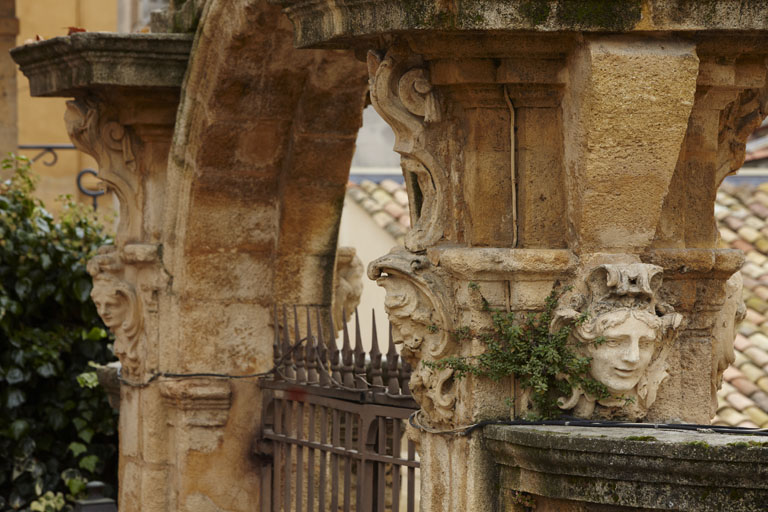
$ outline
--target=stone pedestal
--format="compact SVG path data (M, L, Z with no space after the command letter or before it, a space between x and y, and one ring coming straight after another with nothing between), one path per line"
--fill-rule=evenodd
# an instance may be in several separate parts
M371 264L368 275L387 289L387 305L396 340L414 368L411 390L422 407L421 421L430 429L421 433L423 510L487 510L486 504L472 502L471 496L493 495L492 484L473 469L489 465L476 441L436 434L492 417L524 417L533 411L515 380L457 379L452 369L433 369L420 363L458 356L473 357L486 349L478 334L491 329L491 310L523 315L543 310L552 288L571 287L561 298L551 328L570 326L573 349L591 360L588 374L609 390L601 399L577 385L559 402L565 413L583 417L708 424L723 365L727 366L740 304L737 273L743 261L740 253L719 248L713 213L714 194L721 181L741 165L746 137L765 117L768 28L764 1L706 4L657 0L596 3L535 1L395 2L281 0L300 47L355 48L359 56L367 55L372 104L394 130L411 204L411 230L402 249ZM514 398L512 410L504 398Z

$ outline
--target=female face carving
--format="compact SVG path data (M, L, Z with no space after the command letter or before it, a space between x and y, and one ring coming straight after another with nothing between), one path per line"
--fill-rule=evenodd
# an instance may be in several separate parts
M602 332L605 342L601 344L588 343L588 353L592 358L590 369L591 376L606 385L611 393L615 395L620 395L634 389L647 369L650 363L655 350L658 337L658 331L643 320L636 318L634 314L625 310L607 313L600 320L605 327Z
M98 314L102 319L107 327L114 332L115 328L120 327L126 318L128 310L128 301L124 295L106 283L96 279L91 294L92 300L96 306Z

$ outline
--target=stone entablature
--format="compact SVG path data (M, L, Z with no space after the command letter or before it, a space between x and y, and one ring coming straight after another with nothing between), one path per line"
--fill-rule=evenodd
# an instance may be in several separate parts
M295 28L295 42L297 47L373 47L377 36L389 33L408 32L409 36L438 31L457 33L475 31L470 38L475 40L489 35L496 40L500 32L525 31L544 33L559 32L627 32L670 31L691 32L753 31L768 30L768 2L760 0L735 3L729 0L713 0L706 3L682 0L620 0L588 3L559 0L462 0L424 0L416 3L399 0L353 0L322 2L303 0L268 0L284 7Z

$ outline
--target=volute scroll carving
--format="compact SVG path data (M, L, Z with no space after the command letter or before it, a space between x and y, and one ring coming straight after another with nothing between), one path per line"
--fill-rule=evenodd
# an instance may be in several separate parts
M85 97L68 101L65 116L65 121L68 133L75 146L80 150L94 157L99 166L98 176L116 193L120 206L120 212L116 238L118 245L140 240L142 223L140 178L134 148L134 138L130 129L117 122L100 100L94 97Z
M392 128L396 138L394 150L401 155L401 163L411 206L411 229L405 238L405 247L414 252L422 251L439 241L444 236L450 215L449 178L428 144L428 131L443 120L444 114L437 93L429 80L428 72L421 61L400 48L393 48L383 58L374 52L369 52L368 59L371 101L375 109Z
M421 362L438 360L457 353L457 347L452 335L453 322L444 298L451 295L442 277L423 255L414 254L402 249L395 249L387 255L371 262L367 275L386 290L385 307L390 319L394 343L402 345L401 355L413 368L409 385L414 398L421 406L429 422L435 425L449 425L453 420L458 393L458 388L451 369L437 370L425 367Z
M591 269L576 287L577 289L561 298L561 305L555 312L552 329L556 330L565 325L572 325L570 343L575 352L590 359L590 376L605 386L610 394L609 398L597 398L575 385L571 396L560 400L560 408L572 411L578 417L598 417L637 420L644 418L656 399L659 387L668 376L668 354L683 324L683 317L667 304L659 300L663 269L655 265L640 263L627 264L604 264Z

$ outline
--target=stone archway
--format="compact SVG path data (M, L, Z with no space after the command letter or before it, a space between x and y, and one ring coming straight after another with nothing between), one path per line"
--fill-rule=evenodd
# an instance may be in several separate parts
M330 304L338 227L357 132L361 124L367 86L366 68L349 51L294 51L291 25L278 8L260 1L208 2L203 12L183 91L169 163L165 211L163 264L172 277L161 332L161 365L164 371L249 374L268 370L272 364L271 310L274 303ZM254 462L251 446L258 427L259 389L253 380L189 379L162 384L161 392L172 409L168 414L175 431L169 445L170 475L176 494L167 510L253 510L259 496L259 467ZM220 419L209 421L216 410L222 411ZM124 478L123 486L133 485Z

